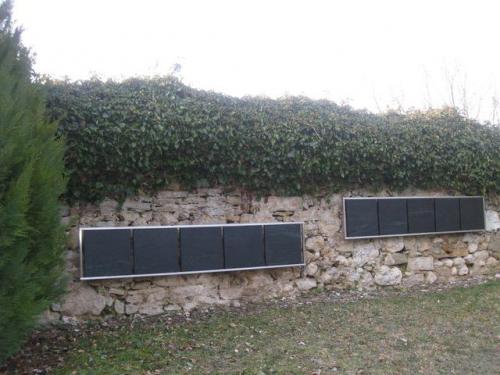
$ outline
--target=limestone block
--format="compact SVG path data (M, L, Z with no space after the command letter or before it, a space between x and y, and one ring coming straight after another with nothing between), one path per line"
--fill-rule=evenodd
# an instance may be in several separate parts
M266 203L264 204L266 208L270 211L277 211L281 210L286 211L295 211L302 210L303 204L302 197L285 197L269 196Z
M244 288L243 286L240 286L236 287L232 287L224 288L219 290L220 297L223 299L232 300L236 300L241 298L243 293Z
M319 281L324 284L328 284L332 282L333 281L338 279L339 275L338 269L335 267L331 267L321 274L319 278Z
M404 278L402 282L403 286L407 288L410 288L424 283L424 274L413 274L409 276Z
M304 291L306 291L315 288L317 285L317 283L315 279L311 278L302 278L295 281L295 282L299 290Z
M384 265L377 270L375 274L374 280L377 285L386 286L398 285L401 281L402 277L402 274L400 269L396 267L389 267Z
M481 250L483 251L479 251L473 254L473 262L475 263L481 261L485 261L487 260L489 256L489 252L486 250Z
M118 214L118 216L121 221L128 222L126 223L131 223L140 218L140 214L136 212L130 211L123 211Z
M153 216L153 220L159 223L159 225L173 225L177 224L177 216L175 213L167 212L155 212Z
M432 284L437 280L437 276L436 275L434 272L427 272L425 277L425 281L430 284Z
M405 264L408 262L407 255L402 253L390 253L385 257L384 264L390 266Z
M411 258L408 260L408 264L407 269L410 271L428 271L433 270L433 257L428 256L430 257L421 257Z
M498 260L497 259L493 257L489 257L486 261L486 266L490 267L494 267L498 264Z
M353 252L353 242L351 241L341 241L335 248L335 250L340 253L344 253L348 254Z
M363 265L371 261L375 261L379 255L379 250L375 247L373 243L369 242L367 243L358 243L354 245L353 252L353 264L358 267Z
M110 199L106 198L100 203L99 208L101 215L113 215L117 210L119 206L119 203L115 200Z
M122 301L118 300L115 300L114 305L114 309L117 314L124 314L125 312L125 305Z
M164 307L164 311L169 312L176 311L180 311L183 309L178 305L174 304L170 304Z
M453 265L453 260L449 259L444 259L441 261L444 266L448 267L452 267Z
M325 223L321 221L318 224L319 231L324 235L328 237L333 237L340 229L340 221L337 223Z
M464 266L465 262L464 258L458 257L453 260L453 265L454 265L458 267Z
M153 315L157 315L163 313L163 306L160 304L146 304L140 306L138 312L139 314L152 316Z
M465 242L457 240L453 240L449 239L449 241L446 241L443 245L443 249L448 256L451 257L462 257L467 256L469 252L468 250L468 246Z
M151 210L151 202L146 202L142 200L138 199L127 198L123 204L122 206L122 210L125 211L145 212Z
M478 243L469 243L468 246L468 252L472 254L473 253L477 251L478 249Z
M125 307L125 314L130 315L135 314L139 311L139 307L138 305L130 304L126 304Z
M306 249L310 251L320 251L324 248L325 244L324 238L321 236L316 236L308 238L307 237L305 244Z
M487 210L485 213L485 226L487 231L495 231L499 229L500 229L500 218L498 212L491 210Z
M98 293L94 288L84 284L79 284L73 286L69 294L67 294L61 307L61 312L66 315L72 316L76 316L89 314L94 315L100 315L106 305L106 298Z
M359 286L364 289L369 289L373 288L374 280L374 278L370 272L363 272L359 280Z
M143 303L144 299L144 295L142 291L132 291L128 293L125 299L127 303L132 304L139 304Z
M498 232L497 235L492 238L488 244L487 250L488 249L492 254L492 255L498 258L500 258L500 235Z
M405 244L402 238L393 238L389 239L385 239L381 241L382 245L382 250L391 253L395 253L399 252L403 250L405 246Z
M464 257L464 260L466 264L470 265L474 263L474 258L473 254L469 254L468 256Z
M314 276L318 271L318 266L316 263L312 262L307 265L305 269L305 274L308 276Z
M437 267L433 270L435 274L436 274L440 277L445 279L451 276L451 267L448 267L444 266L446 267Z
M467 275L469 272L469 271L468 267L464 264L458 267L458 275L461 276Z
M119 295L121 296L125 295L126 291L124 290L126 289L120 288L111 287L109 290L109 294Z

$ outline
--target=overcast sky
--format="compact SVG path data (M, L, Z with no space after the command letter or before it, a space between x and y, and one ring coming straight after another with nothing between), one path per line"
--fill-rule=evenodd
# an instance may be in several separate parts
M488 120L493 112L492 97L500 98L500 0L398 0L288 1L268 0L197 1L137 0L16 0L14 11L15 21L25 29L23 40L36 54L36 71L58 77L82 79L95 75L105 78L123 79L130 76L168 74L175 63L182 66L180 74L184 82L198 88L209 89L233 95L266 95L272 97L297 94L349 103L356 108L365 108L376 111L399 106L404 108L438 106L451 101L450 82L455 89L455 103L460 106L468 104L470 116Z

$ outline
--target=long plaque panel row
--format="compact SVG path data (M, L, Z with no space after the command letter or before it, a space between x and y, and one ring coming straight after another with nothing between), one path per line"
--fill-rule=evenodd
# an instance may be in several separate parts
M281 224L258 224L161 227L83 228L80 232L80 239L82 279L97 279L157 275L223 271L243 269L268 268L303 265L303 232L302 223L283 223Z
M345 238L363 238L389 236L462 232L484 230L485 225L484 218L484 201L482 197L411 197L407 198L344 198Z

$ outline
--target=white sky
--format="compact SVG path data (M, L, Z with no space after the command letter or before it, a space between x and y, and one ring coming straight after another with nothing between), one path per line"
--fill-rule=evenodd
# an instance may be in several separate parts
M453 82L456 104L461 107L468 104L470 116L488 120L493 113L492 97L500 98L500 0L398 0L289 1L267 0L197 1L107 0L15 0L14 18L24 29L23 40L36 54L36 71L61 78L82 79L94 75L118 79L140 75L167 74L175 62L182 65L181 75L184 82L195 87L236 95L266 95L272 97L301 94L315 98L326 98L375 111L389 107L414 107L439 106L450 101L449 83Z

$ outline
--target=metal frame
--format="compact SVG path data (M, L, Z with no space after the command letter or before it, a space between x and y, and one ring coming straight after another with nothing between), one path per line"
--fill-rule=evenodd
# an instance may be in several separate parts
M464 233L481 232L487 230L485 229L486 225L485 200L483 196L397 196L395 197L343 197L343 224L344 238L347 240L363 239L378 238L403 237L413 236L434 235ZM369 199L373 200L390 199L437 199L437 198L441 199L446 198L481 198L483 201L483 219L484 227L483 229L467 230L436 232L411 233L399 234L380 235L372 236L353 236L351 237L347 236L346 216L345 205L345 201L348 200L364 199L365 200Z
M240 271L266 269L271 269L293 267L301 267L305 266L304 255L305 244L304 231L304 222L274 222L270 223L247 223L225 224L199 224L189 225L155 226L134 226L112 227L79 227L79 245L80 267L80 280L84 281L95 280L120 279L143 278L165 276L185 275L209 273L216 273ZM103 276L97 276L87 277L83 276L83 232L87 230L124 230L147 229L152 229L175 228L179 229L183 228L210 227L223 227L240 226L256 226L279 225L285 225L288 224L296 224L300 225L300 233L302 241L301 252L302 263L295 264L277 265L254 267L249 267L225 269L204 270L196 271L185 271L164 273L123 275Z

